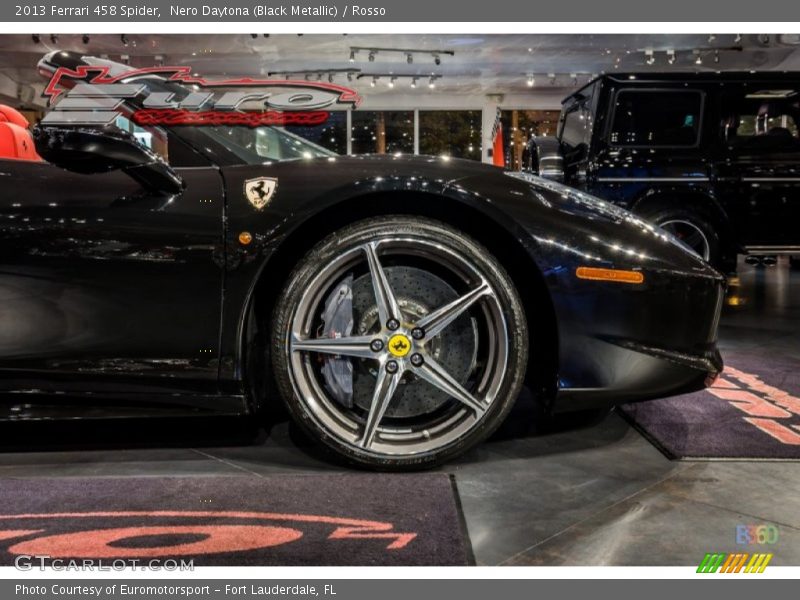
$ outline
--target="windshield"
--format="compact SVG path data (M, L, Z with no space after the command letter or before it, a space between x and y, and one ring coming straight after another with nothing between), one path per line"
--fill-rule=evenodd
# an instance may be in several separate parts
M329 157L336 156L336 153L324 148L282 128L271 126L254 127L240 126L216 126L214 127L203 127L202 131L211 138L227 148L240 159L248 164L256 164L268 161L281 161L304 158Z

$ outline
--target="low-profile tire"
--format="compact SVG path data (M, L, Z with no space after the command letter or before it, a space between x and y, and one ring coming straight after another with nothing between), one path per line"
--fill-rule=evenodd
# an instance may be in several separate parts
M641 211L637 211L640 216L661 227L685 243L690 247L707 262L718 269L723 267L722 262L720 237L712 221L701 211L678 205L672 206L665 204L661 204L648 207Z
M368 468L390 470L429 468L451 459L486 439L503 421L518 395L524 380L528 353L528 327L520 298L509 275L487 249L454 228L427 218L400 215L365 219L332 234L314 246L290 274L273 313L271 351L275 383L293 419L314 439L349 463ZM321 314L334 293L346 296L348 287L352 298L352 329L334 332L326 328ZM336 363L340 373L351 371L351 397L341 393L348 385L331 386L331 361L344 361L350 364Z

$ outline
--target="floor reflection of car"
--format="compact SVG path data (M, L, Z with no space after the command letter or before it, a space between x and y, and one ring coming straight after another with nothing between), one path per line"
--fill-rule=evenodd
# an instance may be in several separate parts
M676 239L610 203L544 179L463 160L395 155L342 157L280 129L241 127L134 128L124 117L105 128L40 126L33 132L39 156L6 155L0 162L0 406L6 419L164 415L253 414L281 399L298 425L327 449L354 464L376 468L426 467L455 457L486 438L504 420L524 384L554 410L576 410L697 390L711 382L722 367L716 344L723 278ZM11 124L18 141L34 142L22 125ZM137 84L159 88L164 81L139 77ZM81 61L77 56L58 52L57 60Z
M557 137L531 140L532 169L625 207L670 231L721 270L732 271L739 252L751 255L800 254L800 146L800 74L778 73L644 73L607 75L596 79L564 100Z

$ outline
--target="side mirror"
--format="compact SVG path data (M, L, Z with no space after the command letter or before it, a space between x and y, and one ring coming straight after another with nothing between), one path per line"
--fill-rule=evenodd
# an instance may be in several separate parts
M560 182L564 182L564 161L563 152L559 140L553 137L532 137L528 145L529 170L533 173L545 178Z
M119 130L111 131L95 129L46 126L37 126L32 132L37 151L42 158L50 163L70 171L87 174L121 170L130 176L151 192L173 195L183 191L185 184L181 177L171 169L169 165L156 154L138 143L132 134Z

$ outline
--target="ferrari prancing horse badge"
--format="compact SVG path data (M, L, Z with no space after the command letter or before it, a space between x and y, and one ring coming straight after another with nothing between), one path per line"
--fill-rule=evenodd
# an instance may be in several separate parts
M269 202L277 188L277 178L259 177L261 178L250 179L245 181L244 190L245 196L252 206L258 210L263 209Z

